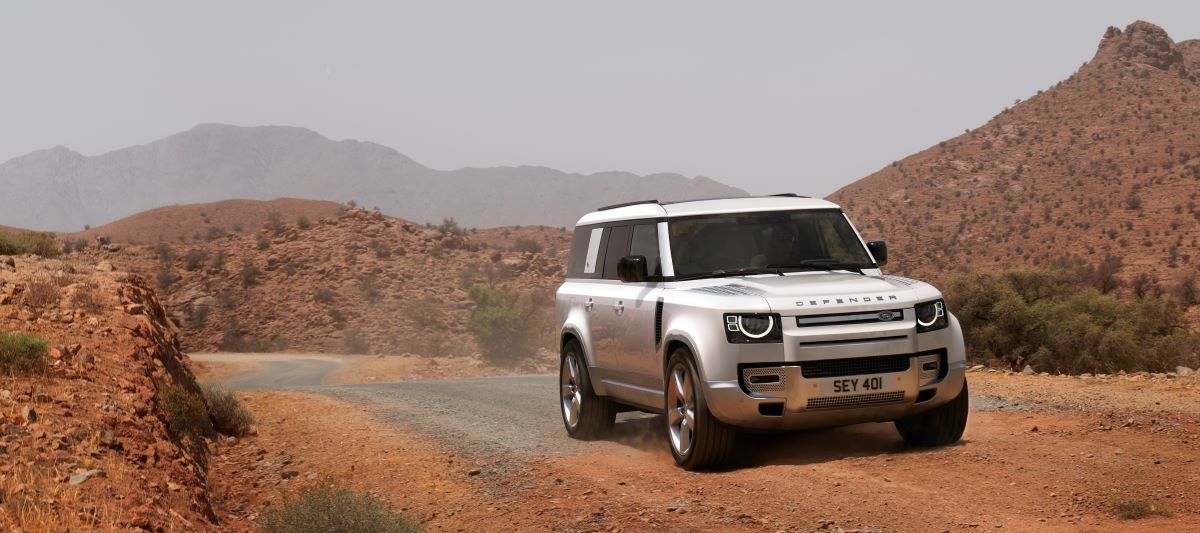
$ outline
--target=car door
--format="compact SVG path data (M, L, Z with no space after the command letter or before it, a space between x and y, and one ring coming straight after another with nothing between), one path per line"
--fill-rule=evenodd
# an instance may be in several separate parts
M650 366L658 366L650 361L656 360L654 329L655 309L660 288L661 270L658 260L656 224L652 221L636 222L613 228L605 253L604 278L609 284L603 317L606 334L611 335L605 345L606 349L614 351L618 366L609 376L606 384L613 395L632 403L649 406L657 406L660 387L653 384L656 380L646 375ZM622 283L617 273L617 266L621 258L629 255L641 255L647 257L649 280L643 282Z

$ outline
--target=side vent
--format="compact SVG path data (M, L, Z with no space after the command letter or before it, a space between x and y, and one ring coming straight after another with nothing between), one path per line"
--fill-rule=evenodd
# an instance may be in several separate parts
M661 345L662 337L662 319L664 300L661 298L657 300L655 311L654 326L655 347L657 348Z

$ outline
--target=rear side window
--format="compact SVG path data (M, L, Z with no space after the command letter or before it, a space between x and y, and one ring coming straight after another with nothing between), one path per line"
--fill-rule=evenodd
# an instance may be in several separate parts
M635 256L639 255L645 257L647 262L647 272L649 276L661 277L662 273L660 263L657 224L640 224L633 227L629 256Z
M629 249L632 226L626 225L610 227L604 259L603 279L618 280L617 266L620 260L627 255Z
M567 276L569 278L599 278L600 270L599 266L601 246L604 228L592 226L581 226L575 228L572 240L571 253L569 258Z

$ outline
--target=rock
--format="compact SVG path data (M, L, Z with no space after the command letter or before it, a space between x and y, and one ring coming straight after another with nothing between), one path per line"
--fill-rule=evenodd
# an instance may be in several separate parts
M1026 375L1032 375L1036 374L1036 372L1030 365L1026 365L1022 371L1021 370L1021 374Z
M94 476L97 477L104 477L105 475L104 471L100 469L92 469L90 470L83 470L77 471L77 473L69 478L68 483L72 485L78 485L83 483Z
M142 314L144 311L144 307L140 304L129 304L124 307L125 313L133 315Z
M477 475L481 474L481 469L477 468L474 468L467 471L467 475L470 476L477 476Z
M305 477L309 480L313 480L317 478L318 476L319 475L315 472L309 472Z
M16 268L15 260L11 256L7 256L0 260L0 266L7 268L5 269L15 270Z
M978 364L980 365L975 365L970 368L969 371L972 372L977 372L982 370L985 368L984 365Z
M1196 371L1188 367L1184 366L1177 366L1175 370L1176 374L1181 377L1188 376L1196 374Z
M24 406L20 413L20 418L23 423L27 424L35 422L38 420L38 415L35 409L30 406Z
M114 272L114 267L111 262L107 261L101 261L95 266L95 270L102 272Z
M290 479L298 476L299 472L296 470L285 470L280 473L282 479Z

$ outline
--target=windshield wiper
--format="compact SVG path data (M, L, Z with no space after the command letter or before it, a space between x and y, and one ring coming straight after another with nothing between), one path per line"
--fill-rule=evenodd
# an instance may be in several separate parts
M818 271L823 271L846 270L858 273L864 275L863 269L872 267L851 263L841 263L830 260L820 259L809 259L794 263L771 263L764 268L780 270L785 269L796 269Z
M783 275L779 269L772 266L766 267L749 267L726 270L716 270L711 272L701 273L683 276L677 276L676 279L681 281L688 280L706 278L712 278L759 274L774 274Z

